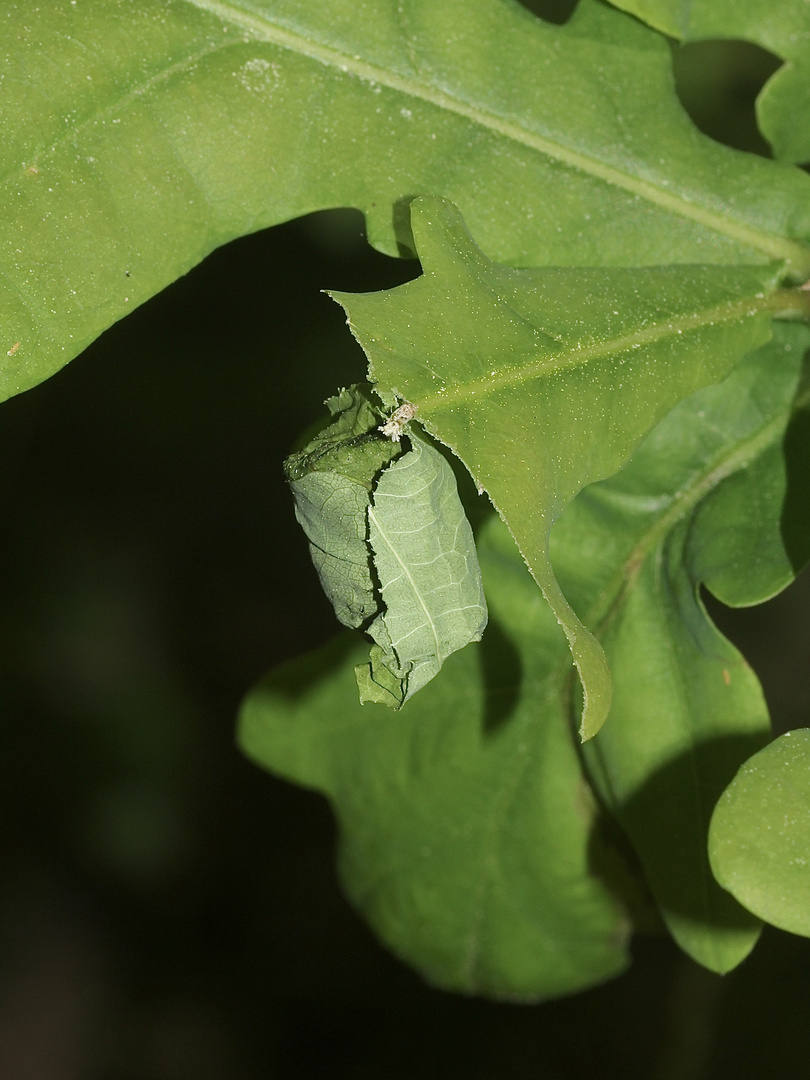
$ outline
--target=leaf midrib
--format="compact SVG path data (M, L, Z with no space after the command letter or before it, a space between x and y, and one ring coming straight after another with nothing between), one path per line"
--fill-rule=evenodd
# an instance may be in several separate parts
M268 17L246 12L227 0L185 0L189 5L234 25L271 44L309 57L337 70L402 93L463 117L508 139L625 191L676 215L733 238L739 243L761 251L772 259L784 260L810 270L810 254L805 246L781 236L759 230L687 199L543 136L530 131L479 105L472 105L413 76L403 76L334 47L329 46L279 24Z
M436 656L440 663L443 658L441 654L438 632L435 623L423 598L421 592L408 567L402 559L387 534L374 511L373 505L368 511L369 517L374 523L380 537L388 548L391 554L400 567L407 580L416 599L423 612L427 624L433 637ZM392 641L392 645L396 649L397 644Z
M757 315L778 305L780 294L767 294L763 292L737 301L727 301L711 308L688 312L680 316L664 316L662 320L607 339L585 343L578 341L551 355L545 350L540 358L515 368L508 368L476 379L415 400L421 414L425 417L434 411L442 411L463 401L481 396L488 397L499 390L514 389L540 378L557 375L566 370L572 370L614 355L619 355L658 343L668 338L681 338L690 332Z

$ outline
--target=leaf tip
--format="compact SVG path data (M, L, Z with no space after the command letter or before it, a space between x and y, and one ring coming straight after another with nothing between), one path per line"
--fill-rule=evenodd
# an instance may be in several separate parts
M600 731L608 717L612 699L612 678L605 654L599 645L598 649L591 649L586 669L581 666L579 657L574 654L583 690L583 704L578 734L582 743L589 741ZM594 644L598 645L594 638Z

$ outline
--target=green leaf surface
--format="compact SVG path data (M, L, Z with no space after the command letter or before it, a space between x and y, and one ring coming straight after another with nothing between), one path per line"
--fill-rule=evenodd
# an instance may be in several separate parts
M560 631L494 518L478 545L492 622L480 645L452 656L436 679L396 718L374 706L357 706L346 643L276 671L248 700L242 715L241 738L247 753L276 773L328 794L342 823L342 875L349 894L388 945L441 985L504 996L541 997L583 986L620 967L605 898L585 869L592 864L592 815L566 729L570 658ZM751 950L759 923L713 882L706 853L708 819L717 798L740 765L768 738L767 712L756 680L741 657L708 621L696 591L703 580L728 603L755 603L785 586L810 549L802 472L806 423L810 396L800 382L801 361L810 333L799 325L777 324L773 341L744 360L723 383L697 392L663 419L616 478L586 488L565 512L552 533L554 563L573 602L600 634L619 679L611 723L585 748L586 762L604 800L628 832L669 928L688 953L713 970L729 970Z
M367 519L373 485L383 468L402 451L399 446L379 434L380 412L362 387L354 386L341 390L326 403L333 417L332 422L285 462L285 471L295 502L295 515L310 542L310 553L323 588L340 622L349 627L361 627L378 614L380 605L372 569L367 537Z
M586 692L581 734L589 738L600 728L610 706L610 678L600 646L574 613L560 589L548 558L548 530L581 488L616 471L661 416L698 387L722 379L743 354L763 343L770 334L769 292L775 283L775 268L665 267L633 270L548 268L517 270L494 264L475 246L457 209L441 199L423 198L412 204L412 225L424 271L422 278L388 292L358 295L335 294L348 313L351 327L370 359L370 377L383 397L395 395L417 405L420 422L464 462L480 489L485 489L513 534L528 565L566 633Z
M472 531L458 495L455 476L441 452L411 429L406 437L411 447L407 452L399 445L401 428L391 440L382 433L390 427L362 385L345 388L327 402L333 421L285 461L285 471L294 497L296 516L310 542L310 553L322 586L342 624L366 630L375 643L370 662L356 668L361 702L374 701L397 709L438 673L446 657L481 637L488 617Z
M622 472L580 494L552 534L552 558L571 601L600 635L613 673L615 690L610 722L584 750L587 767L599 793L621 822L639 854L650 888L674 937L689 954L712 970L725 972L741 961L756 941L759 924L712 879L706 849L709 822L714 804L741 764L768 740L769 716L758 682L746 662L710 622L699 594L703 584L728 604L758 603L786 586L810 553L810 527L805 510L806 492L793 489L789 422L807 415L795 408L804 351L810 343L810 331L798 325L777 325L774 340L744 360L722 385L703 389L679 405L658 425ZM802 391L798 405L807 409L808 395Z
M761 263L784 258L798 278L810 273L810 178L795 169L721 148L697 132L676 101L667 46L659 35L619 12L585 0L565 27L547 25L510 0L366 0L360 16L355 0L326 0L316 5L293 0L6 0L2 13L0 148L3 221L0 231L0 396L8 397L46 378L112 324L231 238L322 208L349 205L365 211L371 242L392 254L411 243L405 206L415 193L439 193L460 205L483 249L493 258L517 264L642 265L661 263Z
M487 610L472 531L458 495L455 477L444 455L412 431L408 434L412 449L386 466L373 490L372 505L368 507L369 541L384 608L367 630L380 648L372 651L372 662L357 669L362 701L389 703L393 679L398 683L393 707L405 703L438 673L448 656L472 642L480 640L487 621Z
M718 802L711 821L709 848L712 868L719 882L743 904L762 919L791 932L810 937L810 729L798 729L781 736L745 763Z
M716 38L742 39L762 46L787 62L768 81L757 101L757 111L760 128L772 146L777 157L785 161L806 162L810 159L810 7L802 0L657 0L611 0L614 5L641 18L650 25L673 37L686 41Z
M275 671L247 698L240 720L240 743L249 756L273 772L328 795L340 822L340 871L347 893L383 940L430 981L446 988L510 999L535 1000L572 992L616 974L625 966L626 921L606 889L590 871L594 811L570 733L563 691L570 662L565 640L499 520L492 515L478 544L492 621L481 643L450 656L442 673L397 715L377 705L358 705L352 669L363 653L344 639Z

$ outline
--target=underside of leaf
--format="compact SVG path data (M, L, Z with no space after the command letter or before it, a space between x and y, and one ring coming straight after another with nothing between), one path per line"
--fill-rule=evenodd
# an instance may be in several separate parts
M801 0L776 3L766 0L610 0L617 7L632 13L672 37L685 41L713 39L739 39L758 44L787 62L767 82L757 101L757 117L763 134L780 160L800 163L810 161L810 10Z
M380 648L372 651L371 663L357 674L362 700L388 702L394 678L400 681L398 708L436 675L449 655L473 641L479 641L486 625L487 611L472 531L458 495L454 474L442 454L412 430L409 435L412 449L386 467L375 484L368 512L368 539L384 608L367 630Z

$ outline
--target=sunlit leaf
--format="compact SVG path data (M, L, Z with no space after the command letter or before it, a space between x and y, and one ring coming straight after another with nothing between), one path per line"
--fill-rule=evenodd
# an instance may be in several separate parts
M488 617L473 535L458 494L454 473L441 453L413 431L408 435L412 448L385 468L373 488L372 503L368 510L369 538L383 609L367 630L380 649L372 651L371 662L357 669L362 702L374 701L399 707L434 677L451 654L481 637Z
M343 390L326 402L333 418L332 422L285 462L285 471L295 502L295 515L310 542L310 553L324 590L340 622L349 627L365 626L380 610L368 543L368 514L373 486L382 469L401 452L401 448L380 434L380 410L361 387L354 386Z
M638 19L593 0L582 0L566 26L545 24L512 0L322 0L9 0L3 5L0 113L0 398L43 380L109 326L230 239L324 207L353 206L365 212L370 240L388 254L420 253L425 276L392 293L344 298L387 407L409 402L417 411L411 445L396 447L380 436L376 404L354 400L349 440L374 433L364 451L320 444L291 479L301 487L298 509L339 619L376 633L372 657L345 642L278 671L248 701L241 726L247 750L271 769L328 795L342 823L342 872L349 894L384 939L440 986L530 1000L579 990L622 969L626 923L593 866L598 830L582 764L630 838L668 926L689 954L718 972L730 969L752 947L758 922L711 878L706 851L709 814L736 770L767 738L767 711L754 675L705 615L701 587L734 604L756 603L784 587L807 557L807 398L798 381L805 331L783 328L766 348L772 314L807 316L810 294L776 287L810 277L810 177L795 167L728 150L698 133L676 100L668 42L640 18L683 38L735 35L758 42L789 61L760 95L759 122L783 158L810 157L810 16L799 2L620 0ZM712 846L718 874L752 911L804 932L800 911L803 780L791 769L802 755L759 759L723 795ZM484 606L442 457L417 425L455 451L496 505L548 600L546 605L496 519L484 530L484 571L495 620L481 644L454 654L441 631L423 668L424 643L404 659L403 643L466 609L472 619L458 639L479 636ZM725 814L749 827L766 794L757 780L760 759L779 776L791 825L773 833L784 904L775 901L753 847L729 847ZM459 562L441 581L474 588L423 619L435 583L415 582L423 556ZM580 758L568 730L578 705L566 637L584 688L581 735L594 736L611 705L609 662L617 681L611 722ZM386 515L383 504L414 466L433 469L424 504L409 490L407 515ZM445 661L445 669L399 714L356 701L355 665L369 694L401 700ZM408 568L410 587L386 566L386 552ZM426 528L431 544L407 544L409 530Z
M527 563L566 632L586 692L581 734L588 738L600 728L610 704L610 680L601 648L570 607L557 584L547 555L550 526L580 489L620 468L656 420L697 387L722 379L741 356L767 339L770 333L769 291L775 282L774 268L667 267L635 270L544 268L518 271L491 263L473 243L456 208L440 199L420 199L413 205L412 224L424 270L422 278L384 293L336 296L348 311L351 326L370 359L370 377L383 397L402 397L417 406L420 422L464 461L479 487L486 490L515 537Z
M478 242L491 258L516 264L641 265L672 263L748 263L784 259L800 279L810 273L810 178L792 168L731 151L698 134L678 104L673 86L668 45L658 34L618 11L584 0L566 26L545 24L512 0L366 0L360 12L355 0L137 0L5 0L2 13L0 147L3 223L0 229L0 397L16 394L51 374L108 327L231 238L325 207L356 206L365 212L372 242L392 254L411 245L406 202L417 193L441 194L461 207Z
M397 709L438 673L447 656L480 637L486 624L486 606L472 531L459 498L454 473L442 453L412 429L401 443L401 425L393 424L395 439L384 434L391 427L362 386L345 388L327 402L334 419L284 464L295 502L295 513L310 542L310 552L323 588L343 625L365 629L374 642L370 662L358 666L356 671L361 702L378 702Z
M810 729L800 729L784 734L745 763L720 799L712 817L709 839L711 864L718 881L752 912L776 926L794 933L810 936Z
M569 812L576 771L565 727L570 661L563 636L494 521L479 545L492 622L481 643L451 657L438 677L396 716L375 706L358 707L351 669L362 653L340 645L274 673L246 702L241 738L249 754L276 773L329 794L342 825L344 882L348 893L388 944L436 982L502 996L545 996L602 977L617 960L586 927L609 925L594 917L594 882L581 876L583 837ZM768 717L760 689L743 659L707 620L696 590L703 580L726 602L743 604L765 599L791 580L810 547L802 477L804 442L792 433L803 428L809 398L799 385L801 357L810 336L801 326L778 325L775 340L745 360L723 383L695 393L659 424L620 474L579 494L552 532L554 563L575 606L596 629L618 678L611 723L584 749L589 772L635 846L662 914L680 945L714 971L731 969L750 950L759 923L712 881L706 853L708 819L717 798L740 765L768 739ZM568 959L552 958L558 932Z
M669 0L610 0L615 6L632 13L672 37L687 41L717 38L735 38L759 44L787 62L768 81L757 102L758 119L763 133L772 145L776 156L786 161L803 162L810 160L810 7L802 0Z
M712 878L706 852L709 819L716 801L741 764L768 740L769 714L756 678L747 663L709 621L699 591L702 583L728 604L757 604L787 585L810 552L810 523L805 512L806 492L793 488L789 422L799 381L802 356L810 337L805 327L781 325L773 341L743 362L722 385L702 390L683 402L659 424L622 473L581 493L553 532L552 554L563 585L605 647L614 678L614 699L609 723L584 750L590 775L632 840L668 926L682 947L705 966L723 972L738 964L756 941L758 925Z

